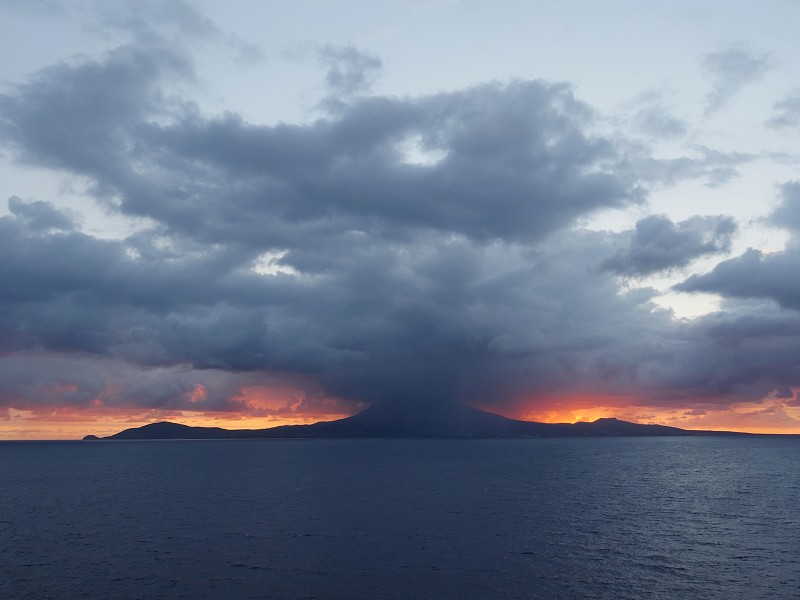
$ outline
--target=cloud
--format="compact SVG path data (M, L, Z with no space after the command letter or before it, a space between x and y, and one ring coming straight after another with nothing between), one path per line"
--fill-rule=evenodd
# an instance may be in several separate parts
M705 217L696 216L676 224L664 215L652 215L637 222L635 230L627 247L618 251L615 255L601 263L600 268L622 275L633 276L643 276L669 269L684 267L697 258L707 255L730 251L732 236L736 230L736 224L732 218L723 216Z
M771 224L777 227L788 229L796 233L800 233L800 182L793 181L782 184L779 188L779 203L770 215L768 219Z
M73 65L62 63L44 69L28 82L17 87L15 92L0 95L0 106L5 117L0 123L0 139L18 151L18 160L93 177L101 187L108 182L127 179L134 175L135 149L132 134L145 118L154 118L164 111L169 102L158 86L169 78L191 78L192 69L186 55L178 48L162 40L153 39L146 47L130 45L120 47L106 54L103 61L88 61Z
M184 37L205 40L217 40L225 37L215 23L190 4L182 0L140 0L134 3L120 2L89 2L91 14L95 17L97 26L105 30L116 29L144 40L154 35L168 37L173 33Z
M699 371L706 371L710 381L714 380L719 389L739 398L792 398L800 377L800 312L800 289L796 275L800 266L800 248L796 233L783 251L767 253L751 248L739 256L721 262L707 273L693 275L674 287L679 291L715 293L723 297L722 310L696 320L694 327L702 336L693 355L697 356ZM798 221L797 186L793 181L780 186L781 201L769 219L794 231ZM713 366L709 366L710 359L698 356L704 349L714 355Z
M709 273L693 275L675 287L680 291L717 293L732 298L768 298L785 308L800 309L800 286L795 275L800 267L800 185L794 181L785 183L779 187L779 202L768 219L771 224L788 229L793 234L785 249L781 251L766 254L756 249L750 248L740 256L719 263Z
M678 291L719 293L729 297L744 298L771 298L783 307L800 309L800 283L795 275L800 267L800 248L793 247L783 251L766 255L759 251L751 248L740 256L720 263L709 273L692 276L675 287Z
M404 99L371 96L354 101L335 116L305 125L252 126L232 114L210 119L163 94L166 78L191 78L192 70L179 49L168 45L158 48L121 47L102 61L49 68L0 99L6 117L0 133L16 148L21 161L65 169L93 179L98 198L118 204L126 214L148 217L204 242L222 243L233 240L276 250L290 249L294 243L362 230L380 235L403 235L421 229L444 231L481 239L539 238L593 211L640 201L644 193L625 165L614 140L590 135L593 113L564 85L536 81L481 85L461 91ZM425 164L409 154L409 146L439 159Z
M87 411L88 416L106 411L186 411L236 415L246 417L292 417L306 415L346 414L354 410L354 404L322 397L314 386L300 380L257 372L235 373L212 369L196 370L187 365L143 368L124 361L95 356L57 355L46 353L18 353L0 356L0 408L10 407L35 414L48 414L54 409L65 407Z
M800 376L798 343L800 339L797 314L777 307L770 302L747 300L725 300L722 311L700 318L691 328L698 339L692 350L682 357L685 362L682 370L689 375L687 383L726 395L729 400L745 400L758 402L769 395L796 386ZM688 366L689 360L697 364Z
M445 93L396 98L365 93L374 66L360 54L336 54L339 73L332 84L349 97L337 109L305 124L251 124L234 114L206 115L177 91L174 82L192 83L195 69L183 46L157 36L128 43L98 59L54 65L0 95L0 142L20 162L84 177L94 198L115 214L146 217L141 230L125 239L101 239L85 232L70 214L38 200L9 200L10 213L0 221L0 347L6 367L6 405L56 402L84 406L100 396L120 405L248 412L255 410L240 392L247 384L283 380L298 390L299 408L330 400L350 403L463 401L500 409L546 402L553 394L602 395L644 403L684 404L698 398L717 407L796 383L796 337L743 334L755 317L775 324L793 319L785 311L738 304L734 312L685 323L650 302L656 292L644 288L621 295L617 274L638 275L684 266L697 257L728 250L735 224L727 217L696 217L677 223L655 215L623 234L580 230L576 223L597 211L642 203L649 187L692 177L712 178L750 157L695 147L695 157L667 165L619 134L598 134L601 117L565 84L540 81L490 83Z
M40 16L62 16L65 12L65 8L64 3L60 0L6 0L0 4L0 11L4 11L26 13L31 13Z
M45 354L17 354L0 357L0 405L26 410L65 405L86 408L95 407L134 406L151 409L174 409L228 411L246 408L230 399L236 395L234 389L226 389L234 377L227 373L208 370L199 372L181 366L158 369L141 369L120 361L94 357L70 357ZM198 386L202 386L203 394L197 393Z
M234 51L233 58L236 64L245 67L265 62L268 58L262 48L257 44L246 41L231 33L225 35L228 46Z
M771 67L772 63L768 54L758 53L740 46L732 46L725 49L709 53L704 56L702 64L704 70L711 80L711 89L706 97L706 105L704 113L707 117L723 108L743 89L748 85L760 79Z
M721 151L703 145L695 144L686 148L686 153L680 156L671 158L655 158L643 152L632 155L633 164L631 165L643 180L655 186L672 186L684 180L705 180L704 186L711 188L720 188L739 176L739 166L754 161L759 155L733 151L729 152Z
M320 389L321 397L346 399L352 402L433 402L455 399L503 410L545 402L552 394L638 396L669 404L698 395L723 405L741 386L747 391L772 389L770 378L746 380L732 353L719 351L720 327L676 327L668 312L654 310L648 293L619 294L613 276L590 270L597 256L613 254L615 234L576 231L543 239L536 247L497 241L487 244L427 232L402 245L355 237L349 249L330 254L323 269L310 273L263 275L241 268L241 257L228 248L147 248L147 235L120 241L98 240L77 232L45 233L31 229L17 216L2 219L0 276L16 283L5 290L0 328L5 352L54 352L69 363L100 360L99 367L82 370L85 378L69 378L77 369L46 369L66 376L31 389L76 390L60 394L61 402L81 405L121 379L137 382L140 370L153 380L152 392L118 393L113 402L186 409L187 392L204 385L209 410L249 411L239 403L239 389L218 382L224 373L251 373L255 377L287 377L302 389ZM133 372L127 376L116 367L95 382L87 381L106 368L106 360ZM763 349L753 360L764 361Z
M338 101L368 92L381 73L383 68L382 62L379 57L359 50L351 46L338 46L326 45L319 50L319 59L328 69L325 79L329 92L331 101Z
M686 134L687 130L687 125L685 121L675 117L666 112L662 107L648 107L638 110L634 118L634 123L642 132L657 139L662 139L680 137Z
M680 138L688 132L688 125L686 121L673 115L670 109L666 104L662 95L654 91L649 91L640 95L634 104L635 110L632 121L634 126L642 133L657 140Z
M77 216L66 210L55 207L52 203L40 201L31 201L27 202L16 196L12 196L8 201L8 208L11 214L26 222L27 226L33 231L48 230L55 230L68 231L74 229Z
M364 235L352 237L346 251L306 250L313 271L264 276L243 267L244 256L227 247L162 248L142 234L122 241L100 240L81 233L34 230L18 215L0 218L0 277L15 284L4 289L0 327L5 352L40 351L103 357L151 368L168 369L175 365L232 372L283 373L311 379L331 397L362 401L435 401L453 399L499 404L521 395L568 389L627 389L615 374L638 368L622 357L644 354L627 348L644 330L668 321L668 315L655 319L644 295L618 296L613 278L587 272L598 252L611 253L614 240L605 234L576 233L567 238L554 237L534 250L525 245L497 241L487 244L425 231L406 243L387 243Z
M248 41L233 33L222 29L193 5L183 0L140 0L134 3L124 2L90 2L90 11L96 18L95 27L106 33L110 28L131 36L132 40L145 43L152 39L175 39L187 42L202 42L220 45L229 51L231 59L240 67L245 67L265 61L266 57L259 44Z
M790 94L783 99L774 103L772 108L774 114L764 123L769 127L775 129L788 129L800 127L800 94Z

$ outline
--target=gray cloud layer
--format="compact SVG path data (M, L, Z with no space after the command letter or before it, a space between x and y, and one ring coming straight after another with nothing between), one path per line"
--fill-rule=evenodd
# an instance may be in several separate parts
M0 140L21 162L85 177L95 198L109 210L148 219L152 226L123 240L99 239L82 231L75 215L40 200L9 199L10 215L0 218L0 350L15 356L44 355L60 373L71 360L88 361L79 389L95 391L109 385L103 369L130 383L142 372L153 373L153 386L118 394L122 402L183 408L193 381L214 390L207 408L238 410L239 377L279 377L331 397L360 402L460 400L500 406L560 394L642 395L648 402L683 402L700 397L723 404L734 398L753 398L797 382L794 317L778 308L730 303L730 311L683 324L651 305L651 289L620 295L616 275L642 275L686 265L697 257L728 251L735 226L729 217L695 217L675 224L660 215L643 219L632 232L620 234L575 230L576 221L599 210L642 203L649 185L712 175L748 158L703 151L700 159L661 162L621 137L597 134L597 115L564 84L535 81L487 84L452 92L405 98L360 95L378 66L373 58L339 49L325 55L334 62L328 84L341 95L331 111L310 124L255 125L234 115L208 116L177 94L175 84L191 84L195 76L190 58L177 44L151 34L98 60L54 65L0 96ZM714 273L683 283L683 290L713 289L731 296L749 296L715 281ZM7 405L35 395L13 385L16 363L0 373L10 393L1 398ZM792 289L776 300L788 307L800 292ZM63 402L86 403L87 393L63 396ZM787 326L782 336L768 334L780 323Z
M736 298L767 298L773 300L782 307L800 310L800 279L796 276L800 269L800 184L796 182L788 182L779 187L780 201L768 219L775 225L788 229L793 235L784 251L766 254L754 249L749 249L740 256L721 262L709 273L693 276L675 287L682 291L697 291L717 293Z
M699 291L717 293L732 297L751 298L771 298L783 307L800 309L800 282L796 275L800 266L800 249L793 247L782 252L766 255L757 250L750 249L739 257L720 263L709 273L702 275L694 275L675 288L681 291Z
M731 237L737 228L733 218L723 216L709 217L693 217L676 224L663 215L653 215L640 220L637 224L628 247L601 263L601 268L623 275L634 276L642 276L669 269L684 267L697 258L706 255L730 251Z
M98 195L117 203L128 214L150 217L182 233L207 241L245 241L253 246L287 248L292 240L281 233L287 224L315 237L340 234L344 230L445 230L478 239L539 237L595 209L620 206L639 198L632 178L619 168L613 141L586 134L592 112L574 98L568 86L533 82L481 86L463 91L414 99L366 98L347 107L339 116L304 126L281 125L270 127L250 125L233 116L206 118L170 101L159 85L165 78L191 77L191 68L180 52L157 45L145 49L124 47L110 54L104 62L52 68L0 100L6 118L1 130L27 162L74 171L96 180ZM403 153L409 143L444 158L432 165L412 164ZM154 123L171 110L175 120L167 126Z

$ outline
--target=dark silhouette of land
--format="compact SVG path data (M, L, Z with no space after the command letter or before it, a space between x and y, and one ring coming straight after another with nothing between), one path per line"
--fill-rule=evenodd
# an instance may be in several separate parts
M733 432L687 430L661 425L643 425L610 418L599 419L593 422L564 423L554 424L516 420L460 405L443 404L430 407L386 405L376 404L353 416L337 420L305 425L288 425L262 429L241 429L232 430L215 427L196 427L168 422L160 422L125 430L107 437L87 436L83 440L205 439L292 438L434 437L453 438L509 438L532 437L605 436L685 436L708 435L747 435Z

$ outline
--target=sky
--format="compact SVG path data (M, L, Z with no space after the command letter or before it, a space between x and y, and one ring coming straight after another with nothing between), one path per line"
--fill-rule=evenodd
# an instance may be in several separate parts
M248 428L343 418L377 402L422 406L454 401L517 418L564 423L606 417L700 429L800 433L800 153L800 66L796 33L800 4L793 0L694 2L456 0L220 1L2 0L0 4L0 267L0 439L72 439L157 421Z

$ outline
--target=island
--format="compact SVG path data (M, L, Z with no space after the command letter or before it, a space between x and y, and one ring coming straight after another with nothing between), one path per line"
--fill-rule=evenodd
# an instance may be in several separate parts
M723 431L689 430L662 425L633 423L613 418L603 418L590 422L564 423L545 423L519 420L461 405L451 404L439 404L422 408L415 405L376 404L355 415L337 420L304 425L285 425L262 429L227 429L216 427L198 427L169 422L159 422L127 429L107 437L88 435L82 439L89 441L111 440L210 439L319 438L379 438L383 437L472 438L575 437L580 436L658 436L749 435L744 433Z

